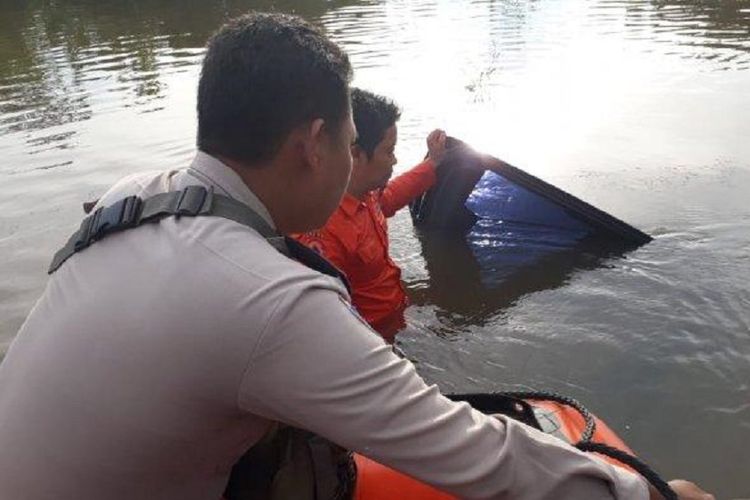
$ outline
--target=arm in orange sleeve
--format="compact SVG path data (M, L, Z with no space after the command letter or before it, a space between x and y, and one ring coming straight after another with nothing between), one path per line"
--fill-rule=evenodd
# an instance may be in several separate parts
M435 167L432 161L428 159L408 171L391 180L383 190L380 197L381 210L386 217L391 217L400 209L430 188L436 181Z

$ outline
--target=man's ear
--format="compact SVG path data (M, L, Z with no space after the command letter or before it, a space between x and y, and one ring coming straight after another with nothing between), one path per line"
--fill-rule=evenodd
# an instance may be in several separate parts
M322 118L318 118L309 123L305 128L303 133L304 153L306 163L315 169L319 169L323 161L323 157L325 149L325 141L328 140L326 133L326 126L325 122Z

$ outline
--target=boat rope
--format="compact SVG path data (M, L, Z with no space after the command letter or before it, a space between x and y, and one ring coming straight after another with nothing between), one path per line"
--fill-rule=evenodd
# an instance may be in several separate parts
M596 430L596 422L594 416L580 403L575 399L555 393L543 391L513 391L511 392L501 392L502 395L520 399L541 400L556 402L573 408L578 411L580 415L584 418L585 424L585 428L578 442L590 442Z
M556 402L574 408L583 418L585 422L585 428L579 440L572 445L582 451L599 453L612 458L630 467L643 477L667 500L678 500L678 496L671 488L653 469L640 459L620 449L601 443L591 442L597 426L594 416L580 403L575 399L552 392L538 391L511 391L495 393L504 396L513 397L519 399Z

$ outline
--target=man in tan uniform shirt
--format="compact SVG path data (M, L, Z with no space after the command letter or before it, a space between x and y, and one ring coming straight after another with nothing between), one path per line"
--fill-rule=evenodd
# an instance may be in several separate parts
M351 311L343 284L282 255L260 234L239 223L217 217L172 217L106 237L68 259L54 274L0 366L0 498L4 500L91 499L215 500L221 496L233 463L277 422L304 428L463 498L528 499L644 499L650 497L643 480L510 419L495 419L444 398L434 386L429 386ZM317 31L297 18L275 15L251 15L225 26L210 42L199 89L199 151L188 169L134 175L116 184L98 203L105 207L131 194L145 197L194 185L206 186L251 208L283 235L321 226L338 204L351 168L350 146L355 138L348 101L349 63L346 55Z

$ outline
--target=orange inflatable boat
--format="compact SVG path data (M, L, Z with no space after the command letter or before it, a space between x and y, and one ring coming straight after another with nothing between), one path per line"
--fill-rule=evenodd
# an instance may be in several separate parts
M576 401L556 394L536 392L516 392L512 393L485 393L448 395L452 400L468 402L475 409L489 415L504 415L555 436L583 451L597 453L604 459L619 467L624 467L641 475L659 491L666 500L678 499L663 480L646 465L634 456L631 449L603 422L589 412ZM351 498L355 500L389 500L398 499L421 500L451 500L455 497L358 454L354 454L354 464L348 461L346 466L350 484L355 488ZM243 500L262 497L250 495L246 492L263 491L253 473L257 467L263 480L271 480L273 476L265 476L261 467L247 461L250 454L235 466L224 499ZM351 491L346 490L347 499ZM275 456L273 451L268 456ZM256 445L254 451L261 445Z
M616 465L641 474L651 475L656 478L646 477L648 481L661 481L649 468L633 457L633 452L604 422L591 414L576 401L555 394L537 393L516 393L513 398L502 394L473 394L448 396L453 399L467 401L475 408L488 414L504 414L540 429L586 451L600 451L602 458ZM451 500L457 498L355 453L357 472L354 500L382 500L400 498L415 500ZM637 470L623 462L630 462Z

